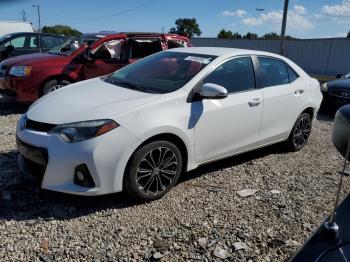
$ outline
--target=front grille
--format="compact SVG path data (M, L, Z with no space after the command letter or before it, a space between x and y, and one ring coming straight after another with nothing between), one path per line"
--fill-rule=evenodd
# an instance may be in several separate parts
M30 145L25 143L22 141L17 137L16 139L17 145L19 152L23 158L26 166L30 174L41 184L42 181L45 173L48 161L48 153L47 149Z
M57 126L54 124L44 123L35 121L28 119L27 119L25 124L25 128L28 129L36 131L44 132L48 132L53 129L53 128Z
M331 90L330 93L332 95L344 98L349 98L350 100L350 90L343 89L339 89L337 90Z

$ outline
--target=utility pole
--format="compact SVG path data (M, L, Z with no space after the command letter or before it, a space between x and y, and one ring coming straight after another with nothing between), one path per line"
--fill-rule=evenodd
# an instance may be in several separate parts
M38 24L39 22L38 27L39 25L38 31L41 32L41 26L40 11L40 5L34 5L33 3L32 7L35 8L36 7L37 8L38 18Z
M286 29L287 19L288 10L289 0L285 0L284 5L283 18L282 22L281 35L281 39L280 52L282 56L284 54L285 42L285 33Z

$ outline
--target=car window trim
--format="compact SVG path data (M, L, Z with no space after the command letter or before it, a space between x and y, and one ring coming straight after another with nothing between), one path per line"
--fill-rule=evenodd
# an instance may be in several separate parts
M289 75L288 68L289 66L292 69L287 62L282 59L276 57L272 57L267 55L256 55L257 62L259 66L259 85L261 89L266 88L278 86L282 86L289 85L291 84ZM283 63L285 65L288 77L288 79L289 83L285 84L276 85L263 87L261 83L262 79L261 69L261 65L259 59L260 58L265 58L269 59L276 60ZM298 75L297 73L298 77L300 77L299 74ZM293 71L295 71L294 69Z
M295 71L290 65L286 63L288 76L289 78L289 82L290 84L294 82L295 81L300 78L300 75L296 72ZM290 70L297 76L292 82L291 80L290 73L289 75L289 70Z
M240 55L232 56L228 58L225 59L218 64L204 75L192 89L191 92L193 89L193 93L200 88L205 78L207 78L209 74L210 74L220 66L227 61L239 58L246 57L250 58L252 63L254 80L254 87L249 89L240 91L232 92L228 93L228 96L234 94L240 93L253 91L258 89L257 87L256 74L256 70L253 59L253 55L249 54L244 54L246 55Z

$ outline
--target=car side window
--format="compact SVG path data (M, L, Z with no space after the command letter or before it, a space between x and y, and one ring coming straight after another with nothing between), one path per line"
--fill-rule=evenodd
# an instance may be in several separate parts
M38 48L38 40L37 36L31 36L29 40L29 48Z
M62 44L66 41L66 39L62 37L42 36L41 36L41 46L42 48L46 48L51 49Z
M299 78L299 75L292 69L288 66L287 67L287 68L289 76L289 81L292 82Z
M19 37L12 39L5 44L5 47L9 46L13 46L15 48L24 48L25 44L25 36L20 36L22 37Z
M232 93L244 91L252 89L255 87L254 75L254 71L252 61L250 57L238 57L240 58L235 58L223 63L219 66L205 78L204 83L212 83L220 85L226 88L229 93Z
M121 59L122 47L122 40L110 40L112 41L105 42L98 47L92 51L90 55L92 59L100 59L104 60L117 59L117 60Z
M185 41L181 40L170 39L166 42L168 42L168 49L177 48L184 47L188 47L187 43Z
M259 57L258 59L260 64L260 69L261 87L268 87L272 86L289 84L289 76L287 71L287 67L285 63L281 61L276 59L263 57Z

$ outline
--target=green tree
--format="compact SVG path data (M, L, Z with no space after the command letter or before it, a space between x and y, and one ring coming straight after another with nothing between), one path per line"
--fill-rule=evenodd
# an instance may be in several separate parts
M271 33L267 33L262 36L263 39L275 40L280 39L280 35L278 35L278 34L274 32L269 32Z
M176 27L172 27L169 32L170 33L177 33L186 34L190 37L194 36L195 35L200 36L202 32L201 31L197 22L195 18L189 19L191 18L180 18L175 21L175 23Z
M45 26L42 28L42 32L45 33L50 33L62 35L69 36L79 36L83 34L79 31L66 25L55 25L53 26Z
M242 39L242 35L237 32L236 32L232 34L232 38L235 39Z
M227 31L224 29L223 29L218 33L217 37L220 38L232 38L233 33L229 30Z
M347 34L347 38L350 38L350 30Z
M245 33L247 34L242 37L245 39L258 39L258 35L255 33L247 32L249 33Z

